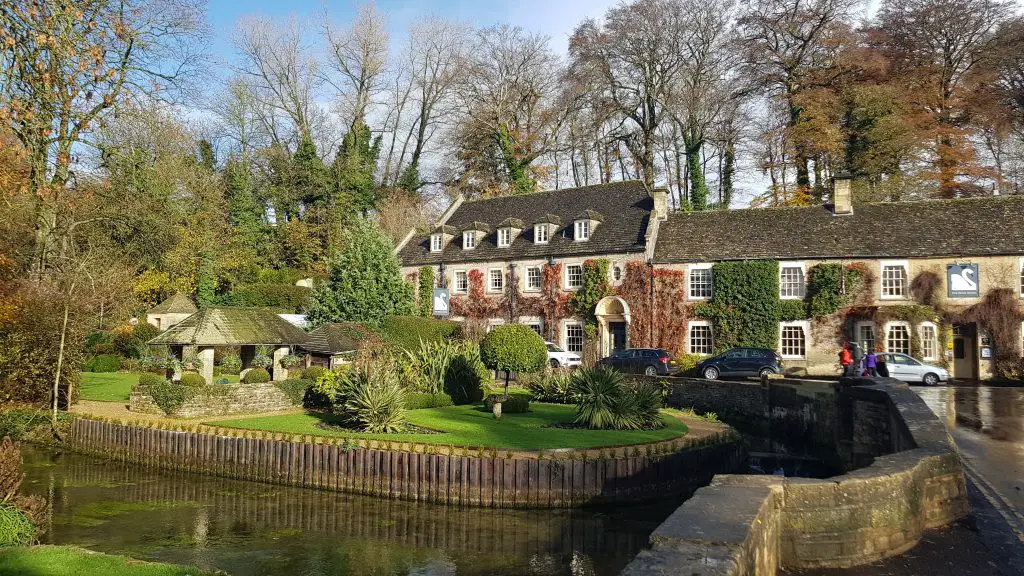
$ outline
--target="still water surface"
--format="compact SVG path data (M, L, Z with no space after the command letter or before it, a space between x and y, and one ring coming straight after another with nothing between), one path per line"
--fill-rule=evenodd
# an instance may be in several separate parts
M234 576L406 574L615 575L647 544L648 535L680 504L672 501L607 509L561 510L508 510L448 507L162 471L74 454L59 454L24 446L26 477L23 490L45 496L53 504L45 543L78 545L98 551L227 571Z

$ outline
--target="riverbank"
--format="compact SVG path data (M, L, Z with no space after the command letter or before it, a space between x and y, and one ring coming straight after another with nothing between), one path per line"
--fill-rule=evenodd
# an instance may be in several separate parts
M10 548L0 549L0 576L79 576L89 574L101 574L105 576L216 576L224 572L209 572L193 567L139 561L123 556L117 556L94 552L75 546L61 546L42 545L23 548Z

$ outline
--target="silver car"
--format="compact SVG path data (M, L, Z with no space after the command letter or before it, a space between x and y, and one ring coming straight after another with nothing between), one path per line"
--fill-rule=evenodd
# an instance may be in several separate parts
M932 386L949 379L949 372L944 368L923 363L907 355L899 353L884 353L878 355L879 361L886 364L890 377L909 383L921 383Z

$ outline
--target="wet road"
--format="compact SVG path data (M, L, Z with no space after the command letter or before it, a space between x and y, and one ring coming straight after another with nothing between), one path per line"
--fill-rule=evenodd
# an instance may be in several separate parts
M972 512L982 541L1003 566L1011 566L1013 571L1024 570L1024 387L995 387L976 385L926 388L914 387L916 391L939 418L945 422L961 453L967 479Z

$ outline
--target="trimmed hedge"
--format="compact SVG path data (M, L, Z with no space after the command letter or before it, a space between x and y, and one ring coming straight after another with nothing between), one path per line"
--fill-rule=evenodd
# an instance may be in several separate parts
M120 370L121 366L121 360L119 356L111 354L100 354L87 359L83 367L83 371L88 372L116 372Z
M243 383L251 384L258 383L265 383L270 381L271 377L268 371L264 368L253 368L246 373L242 380Z
M184 372L181 376L180 385L189 387L198 388L204 387L208 384L204 377L200 374L195 372Z
M311 366L304 369L301 374L301 379L308 380L314 382L323 376L327 372L326 368L319 366Z
M528 326L519 324L497 325L485 336L480 345L480 354L483 364L493 370L517 373L533 373L542 369L548 364L547 349L542 338Z
M303 402L308 390L312 387L314 381L300 378L298 379L290 379L274 382L274 385L288 397L292 404L301 405Z
M167 379L160 375L151 373L143 373L139 375L138 381L138 385L143 386L150 386L163 383Z
M431 393L407 392L405 396L405 408L410 410L443 407L455 405L452 397L444 393L429 394Z
M291 313L299 313L309 305L312 293L310 288L288 284L267 283L265 284L253 284L240 286L229 293L219 298L220 305L226 306L274 308Z
M418 349L421 342L433 342L460 338L462 334L462 324L453 321L413 316L391 316L382 321L380 328L375 331L384 341L401 350L414 351Z
M185 386L167 381L149 386L148 390L155 404L167 415L172 415L187 401L195 396L196 392L196 388Z
M529 411L530 397L525 395L513 394L506 395L502 394L495 394L485 398L484 404L488 410L492 410L495 403L500 402L502 405L502 413L525 413Z

